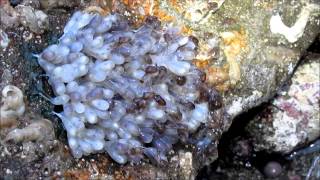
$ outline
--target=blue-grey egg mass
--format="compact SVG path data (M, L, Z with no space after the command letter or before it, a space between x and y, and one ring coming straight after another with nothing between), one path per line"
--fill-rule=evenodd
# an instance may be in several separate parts
M62 121L67 132L69 145L73 155L77 158L94 153L107 152L113 160L121 164L128 162L139 162L144 155L156 162L165 161L168 153L176 142L187 143L186 139L199 128L200 124L206 124L211 117L212 107L212 91L204 84L205 74L195 67L192 63L196 53L196 45L191 38L180 35L178 29L170 27L162 28L159 21L150 17L144 25L137 29L132 29L122 17L118 15L103 16L81 12L76 12L65 26L63 35L57 44L51 45L38 55L38 62L48 75L50 83L56 96L50 100L54 105L62 105L64 110L60 113L56 113ZM205 146L211 141L207 139L198 142L201 146Z

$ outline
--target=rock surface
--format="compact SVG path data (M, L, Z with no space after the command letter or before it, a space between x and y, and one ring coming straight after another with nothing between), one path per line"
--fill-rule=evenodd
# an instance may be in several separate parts
M279 91L278 95L270 104L263 113L262 113L252 121L248 125L247 129L254 140L254 146L257 151L265 150L271 152L288 153L299 146L306 144L320 137L320 111L319 107L320 97L320 56L317 54L306 58L306 62L305 62L297 68L291 80L291 84L283 90Z
M3 3L0 7L1 18L0 21L3 27L4 28L15 27L21 24L26 27L28 27L31 31L35 33L40 34L47 30L49 26L49 22L48 17L43 11L35 9L31 6L27 5L17 5L14 9L8 2L4 1L0 3Z
M66 140L66 135L57 117L51 115L54 107L35 94L40 92L53 95L44 77L38 76L43 73L32 54L41 52L45 47L56 42L67 20L75 9L82 9L107 14L110 9L121 13L129 18L133 24L138 24L147 15L158 16L163 23L178 25L182 27L182 32L197 38L199 42L199 52L195 64L206 71L208 84L218 89L223 96L223 104L226 109L225 113L219 111L223 116L222 121L212 128L214 134L217 129L217 137L221 136L222 132L227 130L235 116L271 98L285 81L289 78L302 54L313 41L320 30L319 21L320 16L318 5L313 4L315 8L310 8L310 2L305 0L291 1L287 0L279 1L261 1L245 0L223 1L205 1L195 4L188 0L174 1L113 1L113 4L106 4L101 1L95 0L87 4L83 3L76 7L68 6L68 11L58 6L41 6L52 10L41 9L48 15L49 27L43 35L38 35L29 29L15 23L16 14L12 11L8 15L5 22L11 26L1 26L2 30L7 34L10 41L6 48L0 48L0 76L4 77L0 83L1 87L6 86L5 79L11 79L11 83L24 91L27 101L28 111L34 114L40 114L53 122L57 140L45 142L29 142L21 144L6 145L0 142L1 155L0 160L0 173L9 178L18 176L60 178L60 177L85 179L92 178L121 179L194 179L199 169L217 158L217 146L219 138L214 141L204 153L198 155L192 147L187 148L183 147L170 158L168 166L156 166L147 162L137 165L126 164L125 166L119 166L108 158L106 154L95 155L79 159L74 159L69 152ZM270 22L275 12L281 12L281 21L276 19L278 24L282 22L298 32L293 34L295 42L285 34L273 33L270 27L274 24ZM287 26L286 30L290 35L291 31ZM1 10L1 18L4 17L2 13L6 11ZM21 123L22 128L28 125ZM4 1L0 1L1 6ZM217 44L219 48L214 48Z

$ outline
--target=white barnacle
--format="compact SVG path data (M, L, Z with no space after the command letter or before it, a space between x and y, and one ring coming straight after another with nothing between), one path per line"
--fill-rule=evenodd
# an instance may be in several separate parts
M0 128L11 126L17 123L17 118L21 116L25 111L25 105L23 99L23 94L21 90L17 87L12 85L7 85L2 91L2 105L0 109Z

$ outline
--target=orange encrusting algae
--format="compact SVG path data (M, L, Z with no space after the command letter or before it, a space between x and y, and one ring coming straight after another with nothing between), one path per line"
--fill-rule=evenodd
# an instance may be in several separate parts
M225 32L221 33L221 36L224 44L224 48L223 49L227 59L236 59L237 56L242 52L246 51L247 47L246 36L246 34L243 29L239 31Z
M202 69L207 69L209 65L209 60L205 59L207 60L194 60L193 63L195 65L199 68Z
M207 76L207 82L211 85L215 87L218 91L222 92L226 91L230 88L229 75L228 73L229 69L228 65L226 65L222 67L216 67L212 66L208 68L207 68L206 72Z
M238 31L226 32L221 33L221 37L223 41L223 50L227 60L229 68L229 73L230 81L231 85L236 85L241 79L241 73L240 66L242 59L242 55L248 51L247 43L246 38L247 40L246 34L244 30L243 30Z

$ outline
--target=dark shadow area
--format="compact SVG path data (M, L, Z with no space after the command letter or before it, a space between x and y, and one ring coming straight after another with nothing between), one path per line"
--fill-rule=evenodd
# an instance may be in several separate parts
M209 166L206 167L201 170L196 179L199 180L209 180L214 177L220 179L225 179L225 176L216 171L220 168L230 168L236 165L234 163L233 165L234 157L234 153L233 153L231 148L234 143L235 139L240 138L248 138L249 136L245 130L246 125L257 115L266 107L267 103L265 103L248 111L240 115L233 120L233 122L228 131L223 134L218 146L218 148L219 158L215 161ZM256 164L260 166L260 162L259 157L255 157L256 160L253 162L257 162ZM265 156L261 156L262 159ZM249 161L252 159L248 159Z

